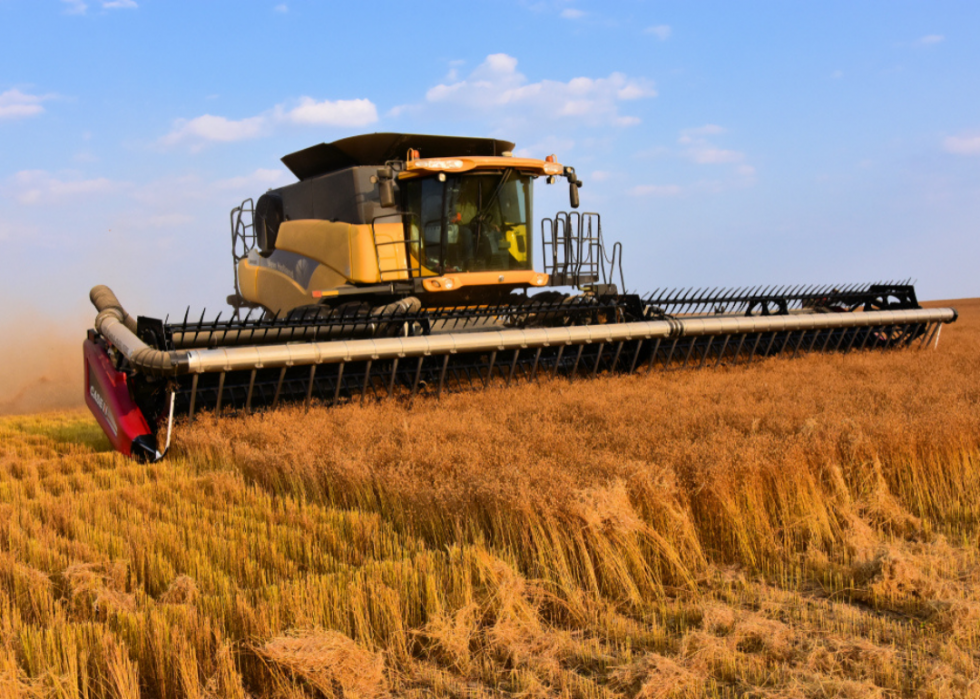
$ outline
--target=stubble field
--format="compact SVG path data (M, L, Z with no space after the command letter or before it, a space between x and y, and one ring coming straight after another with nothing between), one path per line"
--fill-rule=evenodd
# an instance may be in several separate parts
M158 465L137 465L112 452L91 417L79 411L0 418L0 697L379 697L383 696L754 697L980 696L980 370L980 300L955 301L961 320L944 329L938 350L838 355L757 361L749 366L576 381L554 380L417 402L411 409L398 401L233 418L207 416L179 429L172 455Z

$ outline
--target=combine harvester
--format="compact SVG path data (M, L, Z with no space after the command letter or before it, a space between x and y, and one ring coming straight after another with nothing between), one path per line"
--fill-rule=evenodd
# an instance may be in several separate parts
M543 219L540 239L533 236L532 180L568 180L571 209L578 209L580 183L574 169L555 161L513 157L513 143L490 139L375 133L315 146L282 158L299 181L246 201L230 213L236 290L228 300L234 310L226 319L184 318L177 323L129 315L108 287L96 286L89 295L99 314L84 344L86 401L115 447L124 454L152 462L167 452L174 413L191 418L200 410L248 412L290 401L336 403L364 397L427 394L548 375L564 377L741 363L776 354L924 347L957 315L954 309L921 309L911 284L654 292L646 296L624 292L620 244L605 245L598 214L570 212ZM538 242L544 270L534 270L531 253ZM155 434L167 422L166 445L160 451Z

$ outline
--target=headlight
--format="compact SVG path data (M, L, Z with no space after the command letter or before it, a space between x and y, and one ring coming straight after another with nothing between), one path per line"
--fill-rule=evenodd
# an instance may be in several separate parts
M451 279L446 279L443 284L446 289L452 289L454 286L454 281Z

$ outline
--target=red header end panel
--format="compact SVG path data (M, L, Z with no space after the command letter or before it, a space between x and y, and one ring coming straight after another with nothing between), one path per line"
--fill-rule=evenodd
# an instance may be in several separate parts
M154 461L161 457L156 448L156 438L142 413L129 394L126 375L116 370L105 350L97 343L88 338L83 345L85 373L85 402L117 451L141 461Z

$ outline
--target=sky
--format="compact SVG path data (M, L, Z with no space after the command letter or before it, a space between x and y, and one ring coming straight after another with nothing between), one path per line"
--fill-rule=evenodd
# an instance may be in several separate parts
M517 155L549 156L578 169L583 210L600 212L605 239L624 243L626 287L637 292L669 287L858 282L915 278L920 300L979 296L980 243L980 3L963 1L680 2L562 0L344 3L307 0L0 0L0 234L7 261L0 283L0 322L27 311L86 327L94 316L86 295L93 284L109 284L131 313L153 316L220 310L233 287L228 211L243 200L294 180L278 159L302 148L362 133L387 131L497 137L517 143ZM537 181L536 217L568 209L567 187Z

